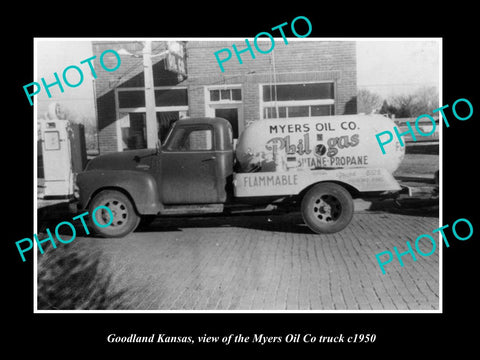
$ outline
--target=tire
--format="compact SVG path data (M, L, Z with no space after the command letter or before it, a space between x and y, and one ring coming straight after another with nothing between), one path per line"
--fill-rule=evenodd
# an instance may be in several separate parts
M95 233L101 236L109 238L116 237L123 237L135 230L139 223L140 218L136 212L132 203L126 195L116 190L104 190L95 196L89 207L90 221L90 226ZM98 209L95 213L95 220L93 219L94 211L99 206L105 206L109 208L113 215L113 220L106 209ZM98 225L105 225L110 222L112 223L108 226L103 227Z
M344 229L350 222L353 216L354 205L353 200L349 192L343 187L334 183L325 182L313 186L305 195L302 200L301 207L301 211L304 222L313 232L321 234L338 232Z

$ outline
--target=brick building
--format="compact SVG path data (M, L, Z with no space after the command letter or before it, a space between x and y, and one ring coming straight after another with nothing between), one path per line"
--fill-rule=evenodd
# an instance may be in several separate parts
M96 70L98 76L95 82L99 149L101 153L113 152L146 147L146 117L144 83L144 65L142 55L143 45L141 41L100 41L92 43L93 53L98 59L105 50L115 50L121 56L121 65L117 70L110 72L106 71L102 68ZM160 137L164 137L173 122L186 115L188 111L188 96L184 78L174 72L166 70L166 58L152 56L155 101L155 108ZM167 48L167 43L152 41L152 55L164 52ZM107 61L118 61L114 56L105 57L105 64L107 68L114 68L115 64L111 65Z
M212 40L183 42L186 56L186 78L166 69L166 59L152 60L155 91L155 108L160 139L164 139L171 124L182 117L216 116L225 118L232 123L236 138L250 122L268 118L311 117L338 114L356 114L356 60L355 43L350 41L325 41L289 39L288 45L276 38L274 50L267 54L261 54L252 46L255 59L248 50L240 54L243 64L239 63L232 48L234 43L239 51L247 48L245 41ZM146 136L144 84L142 59L121 54L122 66L114 72L98 71L99 75L96 81L96 90L100 153L146 147ZM132 42L93 42L94 54L98 56L107 49L121 50L125 49L130 53L141 53L143 44ZM231 59L223 63L224 73L221 70L213 53L227 47L232 53ZM152 55L166 50L166 42L152 42ZM258 42L260 49L269 49L270 43Z

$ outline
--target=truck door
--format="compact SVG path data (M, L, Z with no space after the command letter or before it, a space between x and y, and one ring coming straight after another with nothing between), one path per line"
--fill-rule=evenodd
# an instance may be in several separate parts
M198 204L219 203L220 201L217 189L217 158L215 150L213 126L206 124L186 125L178 126L172 134L166 145L162 150L160 171L162 199L165 204Z

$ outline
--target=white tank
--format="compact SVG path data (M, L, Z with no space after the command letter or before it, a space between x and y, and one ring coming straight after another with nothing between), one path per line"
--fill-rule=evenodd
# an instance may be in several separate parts
M378 132L387 131L393 132L394 122L390 119L381 115L341 115L312 118L294 118L259 120L252 123L244 131L238 140L236 148L236 156L241 172L262 171L276 171L303 170L326 168L378 167L387 169L392 173L398 168L404 156L405 148L401 146L394 134L394 139L386 148L386 154L383 154L375 136Z

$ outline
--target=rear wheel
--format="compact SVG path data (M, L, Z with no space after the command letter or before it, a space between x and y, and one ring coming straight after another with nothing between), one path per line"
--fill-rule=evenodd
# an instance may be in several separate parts
M313 231L317 233L334 233L342 230L349 224L353 216L354 207L352 198L349 192L343 187L337 184L328 182L318 184L311 188L305 195L302 200L301 209L303 219L307 226Z
M105 190L96 195L92 201L89 208L90 220L90 225L96 234L106 237L123 237L135 230L139 223L140 219L136 212L130 199L124 194L115 190ZM95 211L98 206L103 207ZM109 212L106 208L110 210Z

